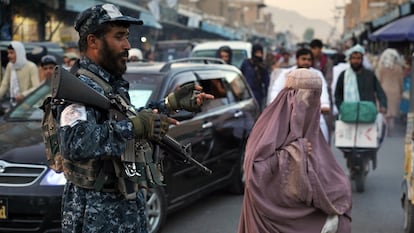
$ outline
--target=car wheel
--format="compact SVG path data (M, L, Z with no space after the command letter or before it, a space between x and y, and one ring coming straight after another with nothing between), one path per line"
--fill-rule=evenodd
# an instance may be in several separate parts
M245 152L243 146L242 156L241 156L237 165L235 169L236 169L232 177L231 182L229 188L228 188L230 193L231 193L239 195L244 193L245 182L244 165L243 167L244 162Z
M147 194L147 198L146 198L148 222L149 233L155 233L159 232L165 222L166 218L166 212L167 210L166 205L166 201L164 189L160 187L156 187L158 188L152 188L148 190Z

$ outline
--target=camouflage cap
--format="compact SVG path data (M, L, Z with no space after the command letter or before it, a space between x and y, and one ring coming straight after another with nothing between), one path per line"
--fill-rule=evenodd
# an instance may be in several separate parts
M89 8L80 13L77 17L75 21L74 26L75 30L81 35L92 33L97 29L99 25L109 22L125 22L131 24L143 25L143 21L133 17L128 16L124 16L116 6L112 4L100 4L102 5L97 5Z

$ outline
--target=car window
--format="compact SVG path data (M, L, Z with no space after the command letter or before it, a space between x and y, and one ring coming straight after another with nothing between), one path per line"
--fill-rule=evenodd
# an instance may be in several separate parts
M159 99L159 95L160 89L162 85L162 75L156 74L144 74L128 73L123 76L129 83L129 92L131 103L135 108L146 107L152 101L156 101Z
M10 120L41 120L43 115L43 111L39 108L43 103L44 99L51 93L51 89L50 85L45 83L36 89L9 113L8 118Z
M247 87L247 86L243 80L243 77L239 73L232 71L224 71L224 74L226 79L226 83L228 83L230 89L232 94L231 96L237 101L245 100L251 98L251 95Z
M195 82L196 80L196 78L193 71L186 71L177 74L170 78L169 88L168 88L166 93L164 94L168 94L176 90L178 87L191 82Z
M206 93L212 94L215 98L213 100L209 100L205 103L204 104L202 108L203 111L207 111L226 105L230 104L230 102L228 96L228 90L226 87L224 78L215 78L213 79L201 80L199 81L201 86L203 87L203 91Z

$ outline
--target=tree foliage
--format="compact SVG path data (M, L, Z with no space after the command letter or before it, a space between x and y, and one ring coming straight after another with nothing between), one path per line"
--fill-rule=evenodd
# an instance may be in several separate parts
M306 42L311 42L309 41L313 40L314 36L314 29L312 28L307 28L304 32L303 36L303 40Z

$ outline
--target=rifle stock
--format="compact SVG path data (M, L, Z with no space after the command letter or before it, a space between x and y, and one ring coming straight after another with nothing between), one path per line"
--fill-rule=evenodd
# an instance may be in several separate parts
M104 95L101 94L80 80L73 74L58 66L56 66L54 76L52 79L52 97L56 99L60 99L76 103L82 103L82 104L96 107L107 110L114 106L113 101ZM193 164L202 171L208 175L212 173L212 171L196 160L192 157L191 144L184 146L169 135L165 135L162 139L162 143L179 155L187 163L189 162ZM117 101L117 105L121 104L118 97L113 99L113 100ZM132 106L124 106L125 109L130 109ZM76 89L77 94L73 93Z
M111 106L111 102L106 96L101 94L96 91L91 87L87 85L70 72L56 65L52 79L52 97L56 99L60 99L72 102L79 103L96 107L103 109L109 109Z

